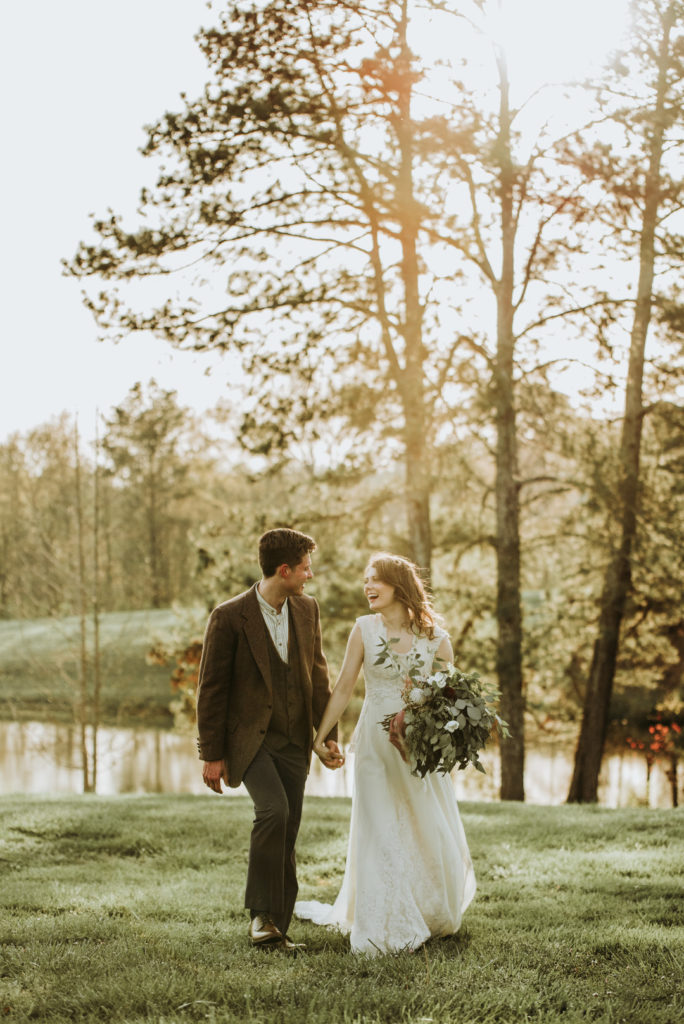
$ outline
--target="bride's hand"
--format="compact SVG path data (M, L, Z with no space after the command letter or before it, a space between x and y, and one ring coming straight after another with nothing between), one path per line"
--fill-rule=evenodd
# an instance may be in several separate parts
M313 745L313 749L315 753L321 760L325 760L327 758L328 752L327 748L321 740L315 739Z
M390 724L389 735L390 742L398 751L405 763L407 760L404 743L405 727L404 715L406 711L402 710L394 716Z

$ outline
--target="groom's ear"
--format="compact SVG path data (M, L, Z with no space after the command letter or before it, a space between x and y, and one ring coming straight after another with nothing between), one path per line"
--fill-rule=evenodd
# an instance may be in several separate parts
M279 566L277 570L277 574L282 578L286 579L289 575L291 571L290 566L286 563L282 564L284 565Z

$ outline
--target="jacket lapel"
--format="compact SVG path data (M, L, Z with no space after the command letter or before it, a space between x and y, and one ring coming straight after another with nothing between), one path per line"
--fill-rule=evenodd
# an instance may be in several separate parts
M272 689L272 681L266 634L267 630L256 594L256 583L246 595L242 613L244 622L244 631L247 638L252 655L270 693Z

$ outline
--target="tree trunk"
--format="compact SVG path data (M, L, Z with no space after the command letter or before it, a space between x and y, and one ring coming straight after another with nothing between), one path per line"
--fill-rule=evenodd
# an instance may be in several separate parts
M101 503L100 496L100 476L99 469L100 447L98 425L98 416L96 412L95 429L95 456L93 486L93 579L92 602L93 642L93 691L91 724L92 736L92 790L97 791L98 759L98 747L100 716L101 682L100 617L100 599L99 576L100 571L99 556Z
M410 558L430 575L432 550L430 512L431 472L424 381L424 350L422 334L423 309L420 299L418 245L419 214L414 194L413 168L414 158L413 127L411 116L412 59L407 40L408 15L407 4L404 0L400 30L401 56L398 62L401 78L398 106L397 137L401 155L397 176L397 207L400 219L401 267L405 308L404 323L405 363L400 390L404 413L406 504Z
M501 738L501 799L524 800L524 709L522 663L522 623L520 583L519 491L517 481L517 449L514 371L513 301L515 224L513 208L513 186L514 172L511 156L510 121L507 67L501 54L499 60L500 92L500 120L499 143L502 256L501 276L496 288L497 310L497 347L494 382L496 425L496 474L497 642L496 663L501 695L501 715L508 722L511 738Z
M679 805L678 794L678 755L674 753L669 755L669 767L666 772L666 775L670 784L671 789L672 807L676 809Z
M154 463L154 456L151 457L149 476L147 483L148 489L147 515L148 519L148 554L150 577L150 584L151 606L156 609L162 606L160 586L159 546L160 544L157 499L157 481Z
M430 493L431 485L427 451L425 446L419 442L407 443L405 463L406 471L406 502L408 525L409 551L411 559L426 573L429 580L431 573L431 555L432 549L430 515Z
M85 565L83 504L82 500L81 485L80 443L77 425L74 432L75 478L75 498L78 564L80 656L78 716L83 792L91 792L93 788L90 773L89 756L87 740L88 712L88 671L86 615L87 611L87 599Z
M101 509L100 522L101 531L104 535L104 610L113 611L115 606L113 601L114 587L114 580L112 542L111 486L105 481L105 487L100 486L100 505ZM99 482L102 484L102 477Z
M620 446L620 480L617 515L620 523L620 540L609 561L602 590L599 623L585 695L583 714L568 802L595 802L598 797L598 783L604 747L619 646L620 630L631 579L631 555L637 523L640 450L643 415L642 392L645 348L651 312L655 256L655 237L660 196L660 171L664 134L670 35L674 14L671 6L664 19L658 59L658 76L653 130L649 137L649 164L645 182L640 249L639 277L631 337L624 415Z

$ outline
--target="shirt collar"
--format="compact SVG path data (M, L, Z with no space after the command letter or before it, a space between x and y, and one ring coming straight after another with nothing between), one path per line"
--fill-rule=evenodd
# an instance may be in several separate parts
M277 617L287 611L288 603L288 599L286 598L280 611L279 612L263 598L259 590L259 586L257 584L256 591L257 599L262 609L273 616Z

